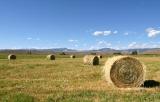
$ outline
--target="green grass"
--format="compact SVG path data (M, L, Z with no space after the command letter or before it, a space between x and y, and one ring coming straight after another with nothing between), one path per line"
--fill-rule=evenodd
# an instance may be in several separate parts
M3 97L2 100L4 102L35 102L35 101L34 97L24 94L19 94L21 93L17 94L16 94L8 96Z
M85 90L83 91L67 92L58 92L52 96L48 97L47 102L153 102L157 101L158 102L160 99L160 94L156 93L155 94L145 93L141 94L133 93L128 93L122 94L118 92L114 92L110 93L112 92L96 91L89 91Z
M70 56L68 55L62 56L58 55L55 61L49 61L45 59L46 55L27 55L21 54L17 55L17 60L8 62L5 57L8 55L0 54L0 102L138 102L156 102L160 101L160 88L152 88L148 89L144 88L127 90L115 89L107 85L107 82L103 78L102 67L107 59L106 57L100 60L100 65L96 66L84 65L81 55L74 59L67 58ZM141 56L135 56L145 63L147 67L146 79L152 79L160 82L160 56L145 56L139 55Z

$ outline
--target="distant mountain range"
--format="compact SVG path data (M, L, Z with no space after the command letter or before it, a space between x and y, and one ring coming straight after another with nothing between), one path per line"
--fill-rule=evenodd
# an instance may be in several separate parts
M1 53L8 53L6 52L11 53L25 53L23 52L28 53L32 52L37 53L47 53L62 52L95 52L110 53L118 52L125 53L129 53L133 51L138 51L140 53L150 53L148 54L152 53L150 54L154 53L153 54L155 53L160 54L160 48L145 48L133 49L117 50L109 48L103 48L96 50L77 50L65 48L53 48L51 49L4 49L0 50Z
M144 48L130 49L119 50L108 48L101 48L103 49L93 50L87 50L91 52L92 52L96 51L94 52L103 52L112 53L116 52L127 53L131 53L133 51L138 51L140 53L156 53L154 52L159 53L160 53L160 48Z

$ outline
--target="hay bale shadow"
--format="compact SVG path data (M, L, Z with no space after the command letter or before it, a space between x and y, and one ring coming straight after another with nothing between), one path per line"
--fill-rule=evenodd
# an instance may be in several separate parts
M153 80L145 80L142 86L141 87L147 88L160 87L160 82Z

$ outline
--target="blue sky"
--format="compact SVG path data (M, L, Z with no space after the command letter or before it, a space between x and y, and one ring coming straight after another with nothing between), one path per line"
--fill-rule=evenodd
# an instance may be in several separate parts
M84 49L88 49L111 48L119 49L136 48L149 48L160 47L160 0L0 0L0 49L10 48L14 49L15 48L58 48L63 47L82 50Z

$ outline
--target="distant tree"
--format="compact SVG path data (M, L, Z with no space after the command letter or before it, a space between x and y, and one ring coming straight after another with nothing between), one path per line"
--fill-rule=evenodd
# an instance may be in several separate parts
M31 55L33 53L31 52L33 51L29 50L28 49L27 54Z
M96 55L97 54L93 52L89 53L92 55Z
M122 55L122 53L120 52L117 52L113 53L113 55Z
M61 52L60 55L66 55L66 53L65 52Z
M134 51L132 51L131 54L134 55L138 55L138 51L136 50Z

